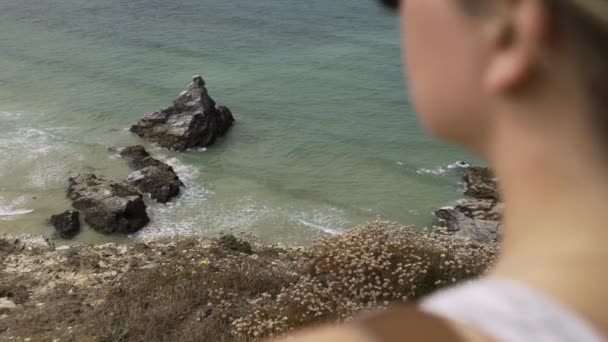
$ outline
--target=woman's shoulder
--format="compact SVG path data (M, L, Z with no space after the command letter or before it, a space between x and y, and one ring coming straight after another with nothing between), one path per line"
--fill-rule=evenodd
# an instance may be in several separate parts
M407 305L368 315L346 326L312 330L297 337L292 337L288 341L301 342L347 341L360 342L435 341L465 341L469 342L488 341L583 341L588 342L605 341L592 327L574 313L539 292L521 284L512 281L493 279L485 279L467 283L435 294L416 304Z
M486 335L501 341L602 341L606 341L592 326L582 319L578 315L542 293L522 284L511 280L487 278L442 291L420 302L420 308L425 312L475 329Z
M347 325L313 329L280 341L301 342L333 342L338 341L361 342L391 342L414 341L437 342L451 341L474 342L490 340L481 335L458 324L423 311L414 304L395 307L381 312L373 313Z

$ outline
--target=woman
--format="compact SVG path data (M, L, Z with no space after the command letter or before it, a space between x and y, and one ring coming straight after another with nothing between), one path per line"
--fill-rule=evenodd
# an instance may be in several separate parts
M315 330L289 341L602 341L608 336L608 175L608 0L402 0L384 0L386 4L400 12L405 58L414 102L426 128L437 137L463 145L487 159L500 179L502 197L506 204L502 253L493 270L483 279L431 296L412 308L397 309L344 326Z

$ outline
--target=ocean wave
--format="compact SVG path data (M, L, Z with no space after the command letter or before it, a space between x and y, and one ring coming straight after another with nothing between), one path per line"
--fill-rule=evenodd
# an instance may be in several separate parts
M28 214L33 212L35 210L29 209L19 209L26 203L26 199L24 196L20 196L7 204L4 198L0 197L0 217L11 217L23 215Z
M311 222L306 221L302 219L296 219L298 223L299 223L307 227L309 227L323 232L332 235L339 235L341 231L334 229L330 228L322 225Z
M67 163L55 161L44 161L28 173L27 180L27 185L33 188L42 189L47 189L51 187L63 184L72 170Z
M10 207L6 207L0 206L0 217L17 216L28 214L33 212L35 210L27 209L15 209Z
M457 161L455 162L444 166L440 166L431 169L427 168L420 168L415 172L422 175L444 175L448 173L452 170L458 169L462 169L470 167L470 164L463 161Z
M159 159L164 159L163 161L172 167L179 177L185 183L196 180L200 175L200 170L196 167L192 165L186 164L177 158L173 157L168 159L162 157Z
M336 235L348 224L342 211L333 208L313 209L308 208L304 210L290 206L284 206L262 200L253 196L244 196L234 202L221 198L213 191L200 185L183 188L183 192L175 201L165 205L153 204L149 211L152 221L145 229L133 236L137 239L147 239L153 237L181 235L211 235L224 232L254 231L260 227L275 226L284 229L304 229L310 231Z
M6 111L0 111L0 118L7 119L12 119L21 117L24 113L19 111L10 111L12 112Z
M337 235L341 234L343 228L350 223L345 219L346 215L342 210L332 207L328 207L321 209L315 209L307 211L302 211L291 215L292 218L298 225L313 229L331 235Z
M0 146L2 146L2 157L6 159L9 157L32 159L37 159L52 152L58 151L60 152L65 150L67 146L58 135L58 133L65 130L66 127L48 128L23 127L6 133L0 137Z

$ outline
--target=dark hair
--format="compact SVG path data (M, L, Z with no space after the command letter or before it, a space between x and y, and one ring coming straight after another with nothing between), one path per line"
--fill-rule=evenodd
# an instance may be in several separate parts
M549 12L554 21L554 26L573 45L578 63L578 68L582 74L590 103L595 114L595 124L601 131L602 138L608 141L608 23L606 19L607 13L598 13L593 11L597 8L583 8L582 1L564 0L545 0ZM599 4L604 1L604 11L608 6L608 0L592 0Z
M399 6L400 0L380 0L381 3L387 7L391 9L397 9Z

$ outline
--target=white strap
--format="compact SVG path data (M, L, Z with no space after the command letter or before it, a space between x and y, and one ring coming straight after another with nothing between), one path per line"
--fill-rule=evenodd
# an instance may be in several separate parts
M537 342L594 342L607 341L586 322L576 315L557 303L547 298L542 294L520 284L510 281L491 279L486 279L469 283L465 285L438 293L422 302L422 309L427 312L451 320L475 327L482 333L499 341L512 342L532 341Z

